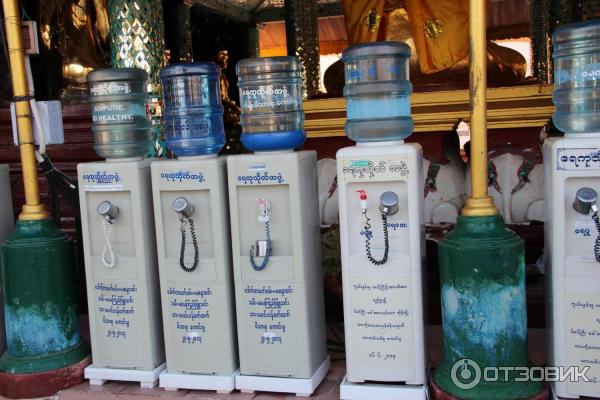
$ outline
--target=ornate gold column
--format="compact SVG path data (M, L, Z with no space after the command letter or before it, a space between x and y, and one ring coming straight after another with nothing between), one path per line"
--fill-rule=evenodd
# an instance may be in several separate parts
M19 216L19 220L36 220L47 219L49 215L40 201L36 159L29 97L29 93L25 65L25 60L18 3L16 0L4 0L3 5L7 42L16 114L22 170L25 193L25 203Z
M487 86L486 69L486 2L478 0L469 0L469 38L470 82L471 150L470 154L471 172L471 195L462 211L464 216L491 216L499 213L488 193L488 159L487 136L487 119L486 90Z

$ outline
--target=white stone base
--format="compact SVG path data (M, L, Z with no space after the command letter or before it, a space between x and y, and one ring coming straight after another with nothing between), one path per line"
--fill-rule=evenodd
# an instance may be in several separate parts
M84 377L89 380L90 385L102 385L108 381L120 381L139 382L142 388L152 388L157 386L159 374L166 368L166 363L164 363L152 370L121 369L117 368L106 368L96 367L93 365L86 367L84 371Z
M341 400L363 400L367 399L388 400L428 400L428 391L426 385L410 385L378 383L353 383L348 381L345 376L340 386L340 396Z
M172 373L166 370L159 375L159 386L167 390L172 391L180 389L209 390L224 394L231 393L235 388L235 381L236 377L239 373L239 369L230 375L208 375L188 373Z
M298 378L276 377L245 375L239 375L235 378L236 384L236 388L245 393L253 393L257 391L288 393L293 393L299 396L310 396L320 384L326 375L330 367L330 358L328 356L311 377L304 379Z

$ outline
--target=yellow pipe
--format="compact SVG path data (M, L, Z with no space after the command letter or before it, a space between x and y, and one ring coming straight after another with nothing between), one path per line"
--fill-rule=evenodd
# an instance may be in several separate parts
M470 110L471 122L470 126L471 134L470 160L471 164L471 195L462 211L463 216L488 216L498 214L498 210L494 205L493 200L488 194L488 156L487 141L486 96L487 80L486 75L487 65L486 34L486 0L469 0L469 31L470 51L469 55L470 65Z
M28 98L29 94L26 71L18 0L2 0L5 22L5 27L11 75L17 122L20 152L25 193L25 203L19 216L19 220L36 220L45 219L49 217L40 201L37 171L30 104Z

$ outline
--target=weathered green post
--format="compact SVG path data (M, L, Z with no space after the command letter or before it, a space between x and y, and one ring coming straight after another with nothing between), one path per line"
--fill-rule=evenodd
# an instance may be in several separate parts
M487 191L486 70L486 0L469 0L471 131L471 165L472 193L454 229L439 244L442 314L445 353L443 361L433 374L433 391L437 399L505 400L526 399L539 396L543 389L542 382L516 382L514 370L505 369L491 374L486 374L486 367L528 367L524 249L523 240L505 227L504 222Z
M74 275L71 239L58 229L40 202L37 175L37 166L35 161L28 86L25 71L24 48L21 33L18 0L2 0L18 130L26 203L23 208L13 233L0 247L6 324L7 350L0 358L0 394L11 397L39 397L53 394L58 390L82 378L82 367L68 368L81 362L90 353L87 344L81 340L80 336L73 277Z

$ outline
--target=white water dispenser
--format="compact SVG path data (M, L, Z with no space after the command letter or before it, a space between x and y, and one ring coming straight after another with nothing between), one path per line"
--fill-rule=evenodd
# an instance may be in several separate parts
M213 390L226 394L234 390L238 366L233 279L227 186L226 158L216 156L224 144L223 115L219 86L219 68L215 64L202 62L171 65L159 71L163 88L167 137L167 147L178 156L177 160L156 161L152 163L152 179L163 314L167 368L160 376L160 386L169 389L190 389Z
M85 369L85 376L92 385L100 385L108 380L137 381L144 387L156 387L159 374L165 367L159 286L150 173L150 161L142 158L151 146L151 133L144 106L147 74L141 69L109 70L95 70L88 75L96 144L95 148L99 155L107 157L106 162L81 163L77 167L89 313L90 333L93 364Z
M346 357L347 374L340 388L341 399L360 400L368 398L404 400L426 399L426 363L423 298L424 216L422 196L423 192L422 151L418 144L406 144L402 140L411 134L413 125L410 115L409 97L411 89L407 74L410 51L407 45L397 42L378 42L350 47L344 53L346 80L345 94L348 106L347 135L358 142L356 146L340 149L337 154L337 175L338 179Z
M322 271L319 247L319 223L316 172L316 153L306 151L272 154L230 156L228 163L235 287L236 294L241 375L237 379L237 388L244 391L266 391L289 392L306 395L311 394L324 377L329 367L326 345Z
M227 191L226 159L214 157L205 159L157 161L152 163L152 174L164 328L167 363L167 370L160 374L160 386L169 389L178 388L212 390L227 393L235 389L235 376L238 369L234 292L233 287Z
M78 171L81 215L88 298L90 330L93 364L85 370L85 374L92 384L102 384L108 380L139 381L144 388L156 386L159 374L164 368L164 354L153 214L150 175L150 161L120 161L79 164Z
M570 367L585 368L586 379L565 379L551 384L555 398L577 398L585 396L596 398L600 396L600 230L598 194L600 190L600 134L595 138L561 138L547 140L544 147L544 161L546 165L546 244L548 328L548 365L565 369Z
M320 255L320 237L316 153L312 151L291 151L303 143L304 139L300 68L298 61L294 56L243 60L237 66L239 80L243 130L242 143L255 154L230 156L228 160L229 196L240 365L240 374L236 378L236 388L246 392L263 391L295 393L299 395L311 395L324 377L330 364L327 352L324 307L323 274Z
M559 368L561 379L551 383L554 398L600 398L600 223L598 197L600 190L600 119L598 115L600 77L600 21L593 20L558 27L553 33L554 83L553 101L555 105L554 124L565 133L563 138L549 138L544 144L545 197L546 201L545 239L548 351L548 365Z

